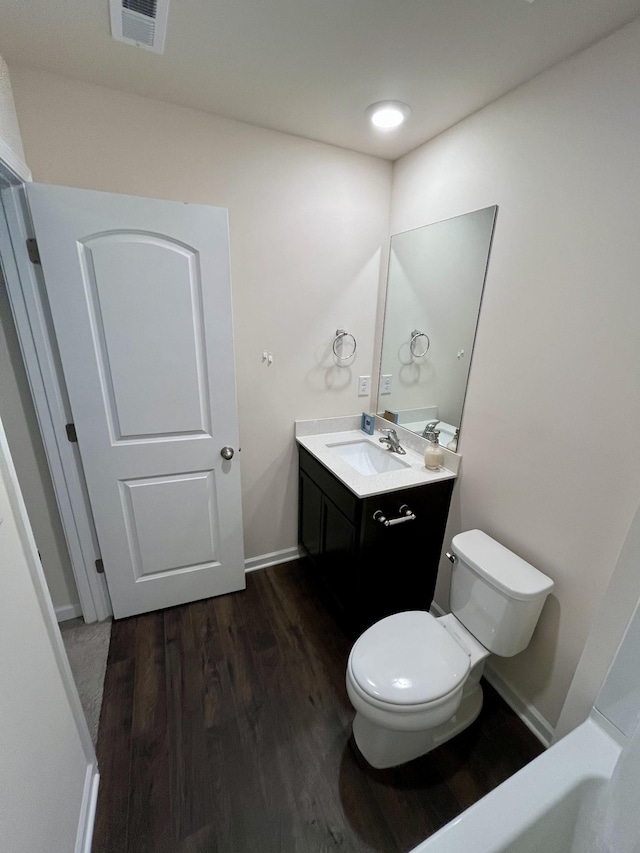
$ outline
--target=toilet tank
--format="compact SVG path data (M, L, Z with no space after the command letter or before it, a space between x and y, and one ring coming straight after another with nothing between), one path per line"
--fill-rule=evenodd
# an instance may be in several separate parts
M555 586L551 579L480 530L472 530L456 535L452 541L452 550L456 557L452 571L450 597L451 610L459 621L492 653L505 657L513 656L528 646L547 595Z

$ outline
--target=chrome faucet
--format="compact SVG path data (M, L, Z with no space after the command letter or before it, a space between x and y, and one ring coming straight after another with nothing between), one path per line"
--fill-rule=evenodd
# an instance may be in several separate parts
M422 437L427 438L435 432L439 432L436 429L439 420L432 420L426 424L422 433Z
M379 438L379 442L385 444L390 451L404 456L406 453L405 449L401 446L395 429L384 429L380 431L384 434L384 437Z

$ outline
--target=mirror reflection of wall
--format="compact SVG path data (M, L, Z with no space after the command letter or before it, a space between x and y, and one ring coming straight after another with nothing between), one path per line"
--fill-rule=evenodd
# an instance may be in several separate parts
M426 426L436 421L440 444L446 446L454 440L460 426L470 364L497 208L493 206L392 236L391 243L377 411L403 427L422 434Z

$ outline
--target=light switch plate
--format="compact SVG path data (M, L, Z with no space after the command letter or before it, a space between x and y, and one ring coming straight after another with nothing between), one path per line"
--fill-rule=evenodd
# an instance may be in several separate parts
M387 395L391 394L392 374L391 374L381 376L380 393L382 395Z

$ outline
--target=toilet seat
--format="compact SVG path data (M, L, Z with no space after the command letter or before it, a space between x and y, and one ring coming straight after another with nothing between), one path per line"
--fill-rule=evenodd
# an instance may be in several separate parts
M425 611L407 611L390 616L377 622L363 633L352 649L348 667L354 686L362 698L379 707L394 707L398 710L417 711L433 703L439 704L461 688L470 670L470 656L435 618Z

